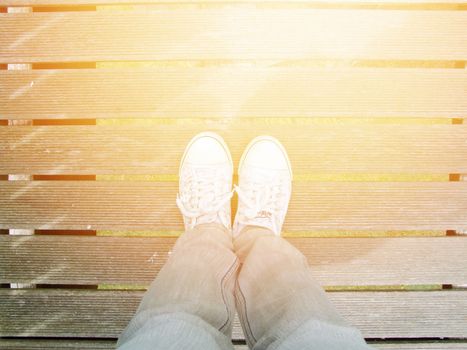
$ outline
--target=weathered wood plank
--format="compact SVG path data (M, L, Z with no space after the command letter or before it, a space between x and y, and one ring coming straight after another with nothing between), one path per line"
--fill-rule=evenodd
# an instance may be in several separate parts
M332 69L304 67L234 67L186 68L92 69L66 70L37 70L29 72L0 71L0 118L77 118L156 117L385 117L460 117L467 115L467 103L464 97L467 89L467 71L459 69L426 69L336 68Z
M115 349L116 345L116 340L110 339L112 340L90 340L84 339L80 340L62 339L20 338L14 339L0 339L0 349L17 350L53 349L73 349L77 350L82 349L91 349L95 350L100 349Z
M0 339L0 349L17 350L53 349L115 349L116 340L89 340L85 339L79 340L49 339L31 338L18 338L14 339ZM368 344L378 349L414 350L449 350L453 349L460 350L464 350L467 344L464 342L443 341L431 342L424 341L420 342L414 341L410 342L372 341ZM233 346L235 350L249 350L247 345L237 344Z
M0 283L92 284L120 284L149 285L165 262L176 238L142 238L75 236L48 236L18 237L0 236ZM467 250L467 237L429 237L419 238L286 238L307 257L314 275L321 284L326 286L367 285L467 284L467 260L464 255Z
M0 332L0 336L114 337L118 336L133 315L143 292L117 291L57 290L14 290L0 289L0 296L2 300L0 307L0 322L3 326ZM390 337L416 338L421 337L464 337L467 326L467 299L464 291L439 292L340 292L328 294L342 315L361 330L364 336L373 338ZM243 339L237 318L234 326L233 339Z
M467 173L467 125L410 125L314 124L291 120L288 124L238 120L228 121L228 127L220 120L217 124L205 122L193 123L185 125L133 126L129 125L115 126L53 126L31 127L0 127L0 172L16 174L22 173L43 174L178 174L179 160L189 139L197 133L206 130L216 131L222 135L230 147L235 164L237 164L246 145L259 132L275 136L283 142L288 152L296 174L364 173L389 174L434 174Z
M467 182L296 182L284 230L289 231L301 231L321 229L406 230L465 230L467 226ZM79 229L157 229L180 230L182 226L181 216L175 204L175 200L178 184L172 182L72 181L35 181L31 182L13 181L1 181L0 186L0 228Z
M462 341L452 342L454 341L426 341L420 340L419 342L415 341L406 342L402 341L386 341L384 342L379 340L369 342L369 345L377 349L398 350L443 350L452 349L465 350L467 346L467 343ZM236 345L234 350L247 350L249 349L247 345Z
M467 31L467 11L340 10L328 9L238 9L192 9L115 11L14 14L0 14L1 31L9 35L0 35L0 63L15 63L88 61L201 59L217 60L228 59L327 59L331 58L354 59L437 60L467 60L467 46L465 42Z
M130 2L132 5L143 4L159 4L176 3L180 0L142 0L138 1L120 0L49 0L4 0L1 5L8 6L23 6L30 5L34 6L47 5L101 5L109 4L112 5L117 4L128 5ZM409 4L413 5L422 4L465 4L465 0L391 0L387 2L380 0L348 0L347 3L360 5L363 4L376 4L380 6L387 4ZM328 4L343 4L342 0L323 0L319 1L313 0L296 0L296 2L305 2L311 5L315 4L322 6ZM262 1L256 1L261 4L269 2L283 2L283 0L274 0ZM223 2L223 0L203 0L203 3L218 2ZM238 0L235 2L246 2L251 3L251 0ZM187 3L200 1L189 0Z
M435 342L425 341L420 343L414 342L409 343L405 342L392 342L370 343L370 345L375 347L379 349L396 350L439 350L452 349L465 350L467 346L467 343L463 341L456 342L448 341L441 341Z

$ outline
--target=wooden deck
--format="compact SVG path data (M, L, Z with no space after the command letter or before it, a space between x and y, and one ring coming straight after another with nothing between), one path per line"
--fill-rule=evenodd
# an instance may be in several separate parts
M195 133L207 129L221 133L231 148L235 165L249 140L260 133L278 137L288 149L295 174L294 191L283 234L307 256L316 276L342 314L378 349L436 350L467 349L467 125L467 2L460 0L323 1L179 0L3 0L0 4L0 349L110 349L132 316L146 288L163 265L183 225L175 203L178 163L186 143ZM232 332L236 349L247 349L238 319Z

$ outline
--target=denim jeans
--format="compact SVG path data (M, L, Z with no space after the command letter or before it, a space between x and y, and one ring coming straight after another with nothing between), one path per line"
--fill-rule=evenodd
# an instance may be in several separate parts
M221 225L212 223L200 225L182 235L177 241L170 257L146 293L134 317L119 338L117 346L121 349L199 349L205 350L234 349L231 340L233 318L237 309L248 346L255 350L317 349L328 350L340 349L353 350L369 350L360 332L351 326L341 317L327 298L324 291L312 277L306 258L294 247L281 237L277 237L268 229L248 225L232 242L231 233Z

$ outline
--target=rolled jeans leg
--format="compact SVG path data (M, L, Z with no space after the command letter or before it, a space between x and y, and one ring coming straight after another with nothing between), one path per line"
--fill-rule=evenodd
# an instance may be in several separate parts
M369 349L359 331L348 324L340 315L328 299L324 291L312 276L306 259L301 252L281 237L275 236L272 231L261 227L247 226L234 241L234 248L242 263L239 273L235 292L238 312L248 345L253 349L318 349L322 350L345 349Z
M119 339L118 345L124 345L132 343L143 348L136 338L147 339L147 335L141 334L143 328L156 334L157 342L166 344L173 341L180 349L184 348L184 344L191 344L189 349L197 349L196 341L209 338L219 345L219 348L231 348L232 323L235 312L234 287L239 263L237 257L233 252L231 232L221 225L213 223L200 225L185 233L178 239L168 260L151 285L143 298L135 315ZM174 325L170 330L158 331L153 330L170 324ZM204 340L204 345L200 343L199 349L213 349ZM198 331L208 333L195 338ZM170 334L176 339L162 339ZM158 324L149 328L148 323ZM185 343L183 337L190 337ZM163 347L153 347L158 349Z

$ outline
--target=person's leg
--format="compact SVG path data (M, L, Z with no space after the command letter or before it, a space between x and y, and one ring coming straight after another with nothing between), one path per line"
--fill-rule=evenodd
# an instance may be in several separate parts
M233 293L238 263L238 259L232 251L231 232L221 225L216 223L199 225L182 235L178 240L170 257L153 282L144 297L135 316L119 339L119 343L122 349L130 348L137 349L145 348L160 349L224 349L231 348L232 321L235 311L235 305Z
M264 349L309 349L332 350L342 349L351 350L369 349L359 331L349 326L336 311L317 282L312 278L306 258L294 247L280 236L291 194L292 182L292 172L286 151L278 141L269 137L261 137L252 141L243 154L239 167L239 185L236 189L239 196L239 203L233 229L235 250L242 264L238 277L235 294L236 294L237 309L248 345L255 350Z
M177 241L171 255L144 297L134 317L120 337L117 345L122 349L186 349L213 350L233 348L231 343L232 321L235 309L234 290L238 264L238 258L233 252L230 224L230 204L233 166L229 151L220 137L210 133L196 135L189 144L181 161L179 191L177 203L182 213L186 231Z
M234 245L242 264L238 278L236 290L237 308L248 344L253 349L303 349L338 350L369 349L359 331L351 326L342 318L328 299L324 291L312 276L306 259L303 254L281 237L266 228L251 226L246 226L235 240Z

